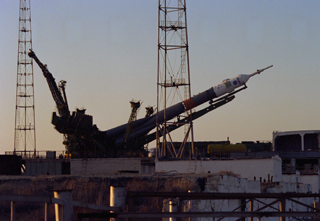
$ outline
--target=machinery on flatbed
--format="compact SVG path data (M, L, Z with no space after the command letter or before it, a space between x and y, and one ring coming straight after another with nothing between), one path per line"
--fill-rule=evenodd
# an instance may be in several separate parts
M246 83L249 78L273 66L271 66L257 71L250 75L239 75L233 79L228 79L217 85L191 98L176 104L164 110L159 111L155 115L149 106L147 109L147 113L145 117L140 119L131 116L129 122L106 131L99 130L96 125L93 125L93 120L92 116L85 114L85 109L81 110L78 109L70 114L65 89L66 81L60 81L58 87L54 78L48 69L46 65L42 64L33 51L31 49L28 55L35 60L41 69L46 80L59 113L54 112L52 116L52 123L58 132L64 134L64 142L67 153L73 157L110 157L137 156L148 155L144 146L156 139L156 132L149 134L156 126L156 122L162 124L164 119L173 120L177 123L169 126L166 130L172 131L188 123L190 119L194 120L219 107L231 101L235 98L234 94L247 88ZM195 111L190 116L182 117L183 113L209 101L209 105L201 110Z

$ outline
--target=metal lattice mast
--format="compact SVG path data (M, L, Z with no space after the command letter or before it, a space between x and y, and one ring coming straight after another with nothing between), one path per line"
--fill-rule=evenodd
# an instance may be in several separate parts
M141 105L140 102L141 101L135 102L133 99L132 101L130 101L131 109L131 111L132 109L131 114L128 121L125 133L124 139L125 145L127 142L127 140L129 136L132 131L132 127L137 118L137 115Z
M17 70L16 98L15 121L14 151L15 155L19 151L24 151L24 155L26 155L27 151L34 151L34 156L36 152L35 119L34 91L33 68L33 61L27 54L30 49L32 49L31 15L30 4L30 0L20 0L19 9L19 26L18 47Z
M190 115L192 110L190 110L179 116L176 119L169 121L165 119L167 107L178 102L184 101L185 104L191 106L188 102L191 97L190 68L189 67L188 40L187 29L186 6L185 0L168 1L164 0L159 0L158 23L158 53L157 88L157 113L162 110L164 110L164 123L160 123L159 117L157 114L157 157L167 156L177 158L181 158L186 147L187 141L190 141L190 155L193 159L193 123ZM182 136L178 134L178 139L182 139L182 145L176 149L173 145L173 137L170 131L170 125L176 125L177 123L181 124L185 124L185 131ZM190 120L186 123L180 120L181 118Z

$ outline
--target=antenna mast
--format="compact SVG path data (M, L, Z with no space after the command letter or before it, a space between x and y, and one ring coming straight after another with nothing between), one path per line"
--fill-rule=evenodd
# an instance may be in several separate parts
M20 0L19 9L19 28L18 47L17 70L16 98L15 119L14 153L17 154L17 152L24 153L24 157L27 155L27 151L34 151L33 155L35 158L36 152L35 120L34 90L33 69L33 61L27 54L30 49L32 49L31 15L30 0Z
M162 157L166 156L176 158L182 158L185 150L189 151L189 157L194 158L193 143L193 123L191 117L192 109L188 110L191 106L191 94L190 73L188 47L187 22L186 13L186 0L177 0L173 1L159 0L158 23L158 57L157 80L157 121L156 125L157 139L157 149L156 157ZM184 101L186 111L185 113L170 121L166 119L167 107L178 102ZM180 147L174 147L172 134L170 132L170 127L177 124L184 124L185 130L183 136L178 136L178 139L182 139ZM160 110L164 110L164 123L160 124L158 120L160 116L158 114ZM180 119L185 119L184 121Z

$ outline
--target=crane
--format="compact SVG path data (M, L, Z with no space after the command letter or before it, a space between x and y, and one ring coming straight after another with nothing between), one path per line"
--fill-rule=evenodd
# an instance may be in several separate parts
M53 98L55 102L60 116L62 117L66 117L70 115L70 113L67 102L65 92L65 87L66 81L60 81L59 89L61 87L61 91L59 90L57 85L55 81L55 79L48 69L46 65L42 63L31 49L30 48L29 54L28 52L29 57L33 58L41 69L45 78L46 78L47 82Z
M35 51L29 50L28 56L34 59L42 71L43 75L46 79L48 85L52 96L55 102L58 112L59 113L53 112L52 119L52 123L57 131L63 134L65 138L63 143L67 146L67 151L72 152L76 149L79 150L86 142L91 135L98 132L96 125L93 125L93 117L89 115L85 114L86 109L77 109L70 114L65 88L67 82L65 80L61 80L57 86L55 79L48 69L47 66L40 61L34 52ZM90 139L91 146L94 146L93 141Z

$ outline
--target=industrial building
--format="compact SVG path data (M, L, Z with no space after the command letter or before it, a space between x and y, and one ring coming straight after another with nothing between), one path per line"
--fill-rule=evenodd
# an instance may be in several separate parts
M273 133L273 150L276 151L318 151L320 147L319 139L320 137L320 130L303 130L299 131L285 131L281 132L275 131Z
M46 158L30 159L24 159L18 163L22 162L24 170L22 175L60 175L65 174L78 175L126 173L139 174L167 173L184 174L215 174L223 172L227 173L250 180L255 180L261 183L277 183L281 182L301 184L310 184L313 193L319 193L320 187L319 165L320 153L315 147L311 151L308 145L318 146L319 142L309 142L309 138L319 137L319 131L290 131L273 133L276 147L270 143L254 142L242 142L242 144L249 144L250 148L240 152L235 149L230 149L227 151L209 155L205 152L213 145L232 145L229 141L207 142L195 142L196 149L199 156L192 159L184 159L162 158L157 159L153 156L149 157L121 158L65 158L57 157L51 152L47 153ZM288 148L289 143L294 143L301 134L305 134L304 150L298 150ZM267 149L273 149L278 151L267 151L261 147L261 143ZM253 149L254 144L258 147L255 152ZM287 142L276 142L279 140L284 140Z

